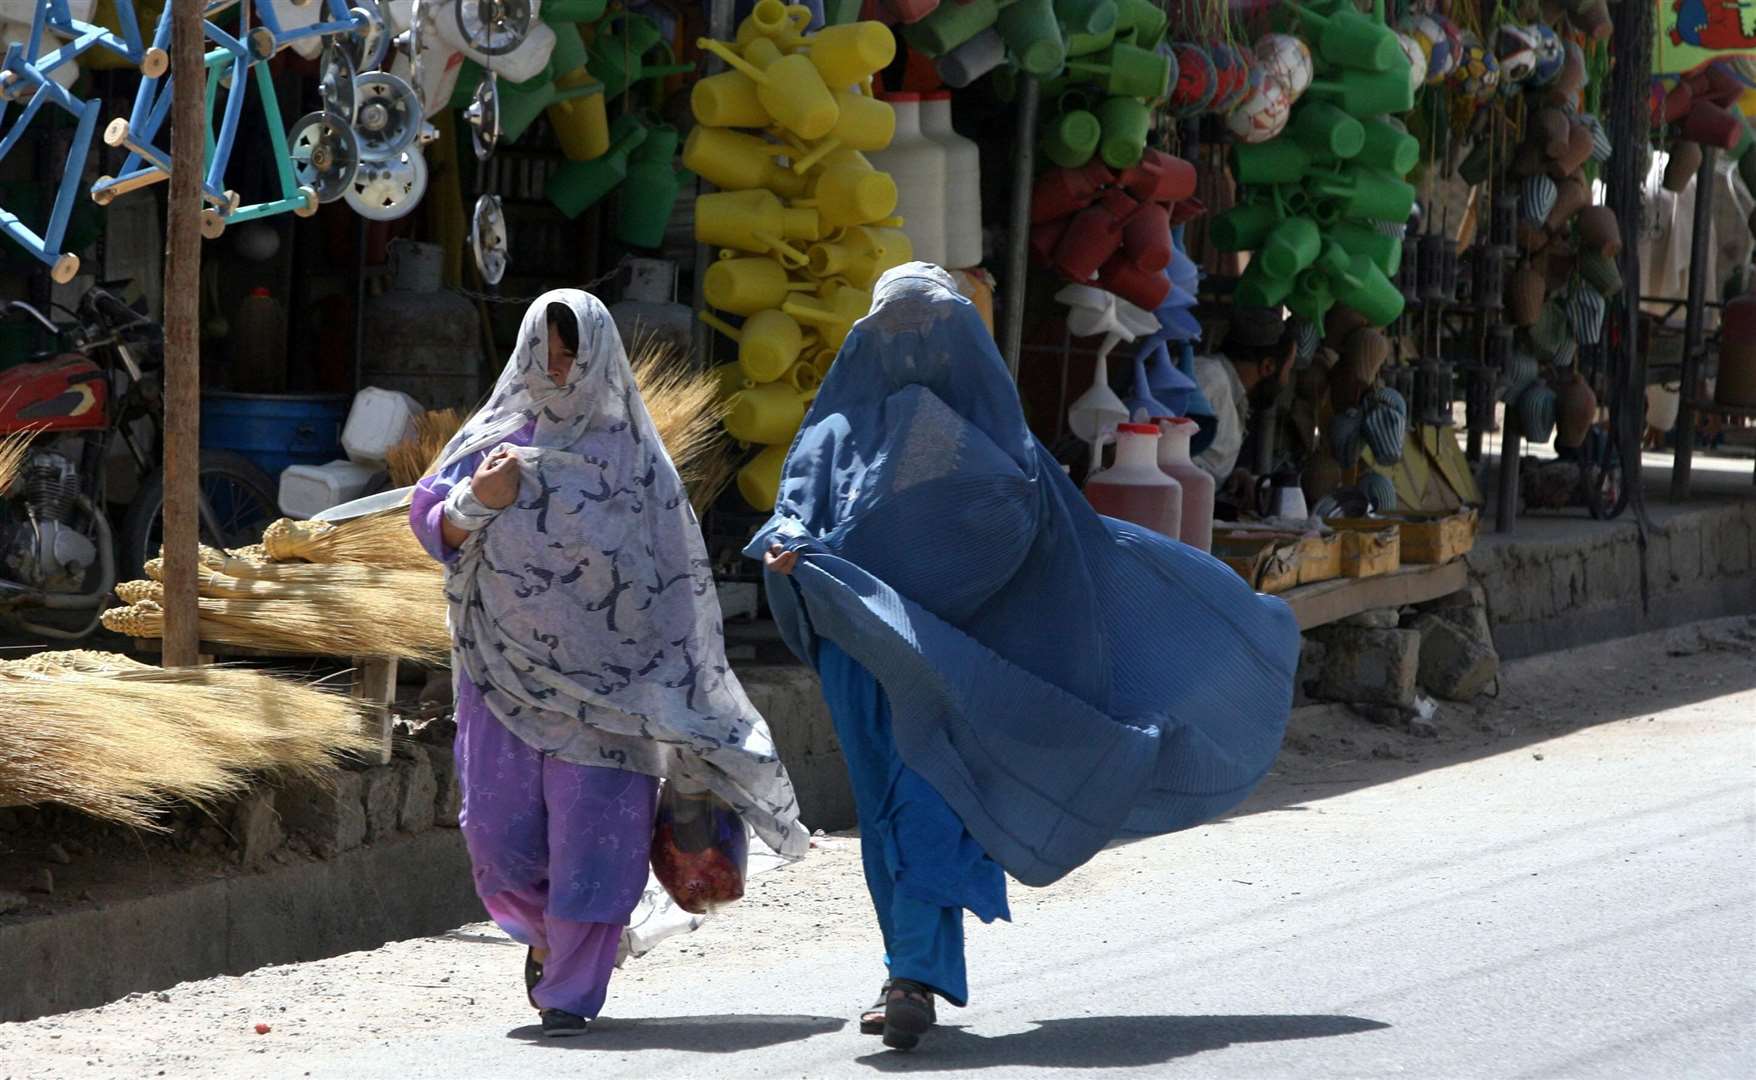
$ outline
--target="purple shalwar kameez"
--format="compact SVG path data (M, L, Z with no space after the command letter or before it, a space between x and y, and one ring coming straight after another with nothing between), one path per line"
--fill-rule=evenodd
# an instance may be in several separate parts
M547 955L541 978L532 995L537 1005L595 1019L603 1005L622 935L646 885L658 779L636 772L574 764L543 753L516 737L487 707L480 690L461 668L455 672L457 734L455 748L462 799L460 822L471 860L475 886L490 917L512 938ZM441 529L444 500L454 485L473 474L485 451L462 459L419 483L412 499L411 527L427 551L442 562L451 563L459 553L445 544ZM527 446L533 432L529 425L505 442Z

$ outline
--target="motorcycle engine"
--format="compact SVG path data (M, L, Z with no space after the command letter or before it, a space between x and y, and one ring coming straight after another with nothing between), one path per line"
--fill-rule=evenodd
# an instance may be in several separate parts
M19 472L12 489L13 499L21 501L26 520L16 520L17 502L4 544L4 562L15 581L49 592L78 591L98 554L92 540L70 522L80 487L78 470L73 460L56 449L39 449L32 453Z

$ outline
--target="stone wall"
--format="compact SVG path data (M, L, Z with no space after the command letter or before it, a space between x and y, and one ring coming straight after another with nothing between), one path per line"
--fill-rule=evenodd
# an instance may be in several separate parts
M1659 517L1643 548L1637 527L1626 518L1613 523L1582 522L1553 536L1483 537L1467 560L1472 577L1484 589L1496 644L1503 658L1519 658L1706 619L1756 612L1756 500L1692 508ZM1526 521L1519 528L1533 532Z

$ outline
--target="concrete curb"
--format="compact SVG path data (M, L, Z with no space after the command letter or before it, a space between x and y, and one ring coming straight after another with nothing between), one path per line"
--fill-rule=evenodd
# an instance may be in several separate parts
M0 923L0 954L11 977L0 979L0 1023L102 1005L132 993L160 990L185 981L328 957L409 937L439 933L486 917L475 895L462 835L455 830L437 830L360 848L335 857L195 884L178 890L39 919Z

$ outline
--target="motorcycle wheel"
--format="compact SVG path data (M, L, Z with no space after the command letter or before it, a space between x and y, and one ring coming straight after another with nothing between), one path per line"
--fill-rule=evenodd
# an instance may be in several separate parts
M233 452L204 450L200 454L200 490L211 508L218 527L217 535L205 519L201 525L201 543L221 550L238 548L260 542L265 527L280 516L276 486L263 470L244 457ZM162 543L162 513L164 498L164 480L162 470L145 479L123 518L118 568L121 581L141 578L145 561L159 556Z

